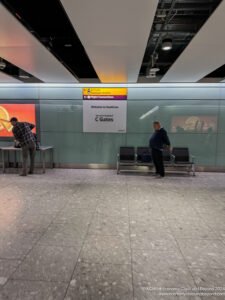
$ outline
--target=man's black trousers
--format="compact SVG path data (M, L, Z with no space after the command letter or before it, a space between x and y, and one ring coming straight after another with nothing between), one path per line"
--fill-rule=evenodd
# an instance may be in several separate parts
M163 151L162 151L158 149L152 149L152 158L156 171L156 173L163 177L164 177L165 173L163 159Z

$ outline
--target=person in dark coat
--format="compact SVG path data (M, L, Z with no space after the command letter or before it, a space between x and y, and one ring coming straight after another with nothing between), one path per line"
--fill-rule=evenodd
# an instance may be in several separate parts
M30 156L30 169L29 174L33 174L34 170L35 157L36 151L35 137L31 130L35 128L35 125L27 122L19 122L17 118L13 117L10 121L13 127L12 131L15 138L20 144L22 149L23 166L23 170L20 176L27 176L27 163L28 153Z
M160 122L154 120L153 124L154 132L149 141L149 147L151 148L152 154L152 159L155 167L156 173L157 178L162 178L166 175L165 174L163 159L163 147L168 146L170 151L172 151L172 147L169 138L165 129L161 126Z

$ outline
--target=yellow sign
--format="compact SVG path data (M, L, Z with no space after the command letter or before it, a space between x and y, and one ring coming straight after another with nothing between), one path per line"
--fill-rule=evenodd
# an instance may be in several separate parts
M123 99L121 100L126 100L127 98L127 88L83 88L83 99L103 99L116 100Z

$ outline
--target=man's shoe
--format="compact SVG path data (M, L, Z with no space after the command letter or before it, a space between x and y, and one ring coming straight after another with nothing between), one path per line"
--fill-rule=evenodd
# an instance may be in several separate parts
M33 171L29 171L28 174L34 174L34 172Z
M27 174L21 173L20 172L19 176L27 176Z

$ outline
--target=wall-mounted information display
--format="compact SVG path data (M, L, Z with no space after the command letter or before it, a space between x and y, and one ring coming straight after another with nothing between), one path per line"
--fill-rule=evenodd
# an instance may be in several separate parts
M83 91L83 132L94 132L117 133L126 133L127 111L127 88L84 88Z
M24 121L35 124L36 126L36 121L35 104L12 104L0 103L0 138L3 137L13 137L12 128L12 126L10 122L9 122L12 117L17 117L19 121L23 122ZM33 132L36 132L36 128L34 128Z
M84 88L83 91L83 99L85 100L89 99L90 100L126 100L127 98L127 88Z

